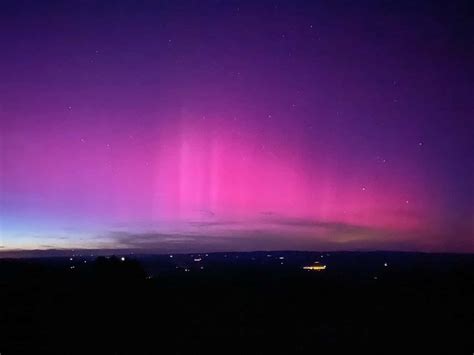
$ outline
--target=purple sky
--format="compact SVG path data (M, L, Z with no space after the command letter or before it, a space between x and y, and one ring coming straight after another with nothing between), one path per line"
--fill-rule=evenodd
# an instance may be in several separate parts
M0 253L21 249L126 249L169 252L274 249L320 249L349 250L372 249L474 252L473 144L474 82L473 8L467 1L436 5L431 2L394 1L328 2L268 1L129 1L1 1L0 13Z

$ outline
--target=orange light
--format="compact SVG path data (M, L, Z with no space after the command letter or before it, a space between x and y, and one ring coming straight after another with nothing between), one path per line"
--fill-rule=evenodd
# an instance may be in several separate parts
M304 266L303 269L306 270L317 271L321 271L326 269L326 265L315 265L311 266Z

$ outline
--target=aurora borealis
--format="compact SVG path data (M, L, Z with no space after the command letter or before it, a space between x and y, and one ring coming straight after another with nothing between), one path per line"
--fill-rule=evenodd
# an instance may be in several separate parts
M230 1L121 1L106 2L6 1L0 5L0 40L3 48L0 60L0 253L20 249L122 249L169 252L278 249L474 251L473 150L473 27L470 7L461 3L432 6L422 2L374 2Z

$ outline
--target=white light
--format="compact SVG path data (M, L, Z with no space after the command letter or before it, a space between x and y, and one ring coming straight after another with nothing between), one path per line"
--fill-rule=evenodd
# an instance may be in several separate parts
M173 255L169 255L170 258L173 258Z
M279 257L280 260L284 260L286 258L282 257Z
M125 257L121 257L121 261L125 261Z
M385 261L384 266L387 267L388 265L387 261L386 263Z
M68 259L71 261L73 261L73 258Z

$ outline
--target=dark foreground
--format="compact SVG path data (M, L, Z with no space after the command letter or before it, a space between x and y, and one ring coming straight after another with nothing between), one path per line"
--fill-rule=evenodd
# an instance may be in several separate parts
M144 256L124 256L101 258L83 256L13 260L0 260L1 311L0 350L1 355L24 353L29 354L109 353L114 354L211 354L298 354L359 353L360 348L366 353L473 354L474 347L474 257L470 255L446 255L399 253L331 253L259 252L244 253ZM303 271L302 266L313 265L328 265L325 271Z

